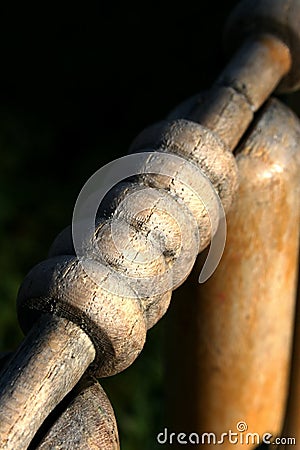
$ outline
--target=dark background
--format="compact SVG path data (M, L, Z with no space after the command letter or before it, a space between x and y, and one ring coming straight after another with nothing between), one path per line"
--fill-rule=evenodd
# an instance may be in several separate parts
M15 311L15 300L18 288L27 271L35 264L46 257L51 242L61 229L70 223L74 204L78 194L85 181L105 163L125 154L131 141L144 127L164 117L177 103L209 86L225 63L222 51L222 28L226 17L236 1L200 1L194 2L142 2L138 5L95 2L48 4L32 4L25 2L22 6L7 2L1 5L0 36L0 272L0 350L14 349L21 338ZM115 408L120 430L122 450L156 449L156 435L163 427L163 321L149 333L145 349L134 365L123 373L103 383Z

